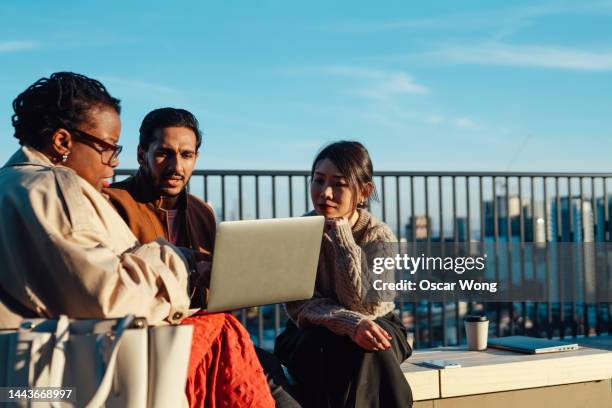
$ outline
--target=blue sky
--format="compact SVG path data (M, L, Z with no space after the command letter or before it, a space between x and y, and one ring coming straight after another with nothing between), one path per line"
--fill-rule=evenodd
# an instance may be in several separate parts
M196 113L206 137L198 168L281 169L307 169L318 148L326 142L344 138L360 140L370 149L376 170L477 170L612 171L612 1L534 2L448 1L428 2L391 1L375 3L365 1L309 2L263 1L189 2L39 2L17 1L0 3L0 162L4 162L17 147L10 124L11 100L36 79L59 70L71 70L100 79L123 104L122 167L134 167L138 125L148 110L163 106L183 107Z

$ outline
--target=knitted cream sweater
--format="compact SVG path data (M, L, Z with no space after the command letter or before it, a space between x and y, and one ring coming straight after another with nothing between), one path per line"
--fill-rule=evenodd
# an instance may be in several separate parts
M308 300L286 303L286 309L289 316L299 327L310 325L321 325L339 335L352 336L361 319L375 319L394 310L394 303L381 301L366 302L362 285L362 262L366 261L362 257L362 247L375 242L398 242L390 228L365 210L359 209L359 217L352 229L348 223L329 233L324 233L318 267L314 297Z

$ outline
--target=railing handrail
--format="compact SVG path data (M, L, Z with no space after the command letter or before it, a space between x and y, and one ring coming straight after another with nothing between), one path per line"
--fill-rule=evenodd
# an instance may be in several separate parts
M372 206L371 211L392 228L399 239L445 242L466 242L490 240L512 242L518 238L522 242L612 242L612 172L472 171L385 171L374 172L379 189L380 202ZM414 333L416 347L461 343L463 334L462 316L480 310L489 315L492 327L497 336L519 333L543 337L612 332L612 302L599 303L561 302L544 302L540 303L512 302L485 304L442 302L442 308L431 303L398 301L396 305L400 314ZM308 170L200 169L193 171L192 192L215 206L219 220L285 216L295 216L311 209ZM275 338L282 328L281 308L276 304L272 309L258 307L256 319L248 318L246 308L241 311L241 321L258 339L258 345L270 348L270 333L264 330L266 320L270 321ZM517 259L516 266L508 255L505 262L495 262L495 273L505 279L519 272L522 280L530 270L536 276L548 276L556 264L547 257L541 261L534 257ZM136 169L120 168L115 173L120 178L136 173ZM588 263L582 262L584 272Z
M527 172L473 171L375 171L373 176L394 177L392 176L407 177L540 177L551 178L555 177L588 178L612 178L612 172ZM193 171L193 176L270 176L274 175L279 176L309 176L311 172L304 170L239 170L235 169L229 170L225 169L197 169ZM115 169L115 175L130 175L135 173L137 169Z

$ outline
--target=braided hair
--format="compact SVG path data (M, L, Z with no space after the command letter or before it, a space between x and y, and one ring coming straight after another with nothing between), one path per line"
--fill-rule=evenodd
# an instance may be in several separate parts
M15 130L14 136L19 140L20 145L28 144L36 148L40 148L46 145L55 131L60 128L77 128L84 123L91 123L90 110L97 108L110 108L120 114L120 100L112 97L102 83L86 76L70 72L58 72L53 74L48 78L41 78L16 97L12 104L14 112L12 116L12 123Z

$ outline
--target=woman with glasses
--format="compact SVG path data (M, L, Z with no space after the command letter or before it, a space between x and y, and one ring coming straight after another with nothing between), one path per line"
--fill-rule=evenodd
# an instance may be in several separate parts
M121 147L117 144L121 129L119 100L112 97L99 81L74 73L60 72L37 81L14 100L12 122L21 147L0 170L0 259L4 261L0 269L0 329L18 327L22 318L42 317L53 318L61 314L74 318L96 318L117 317L129 314L146 317L149 324L180 323L187 315L190 302L188 294L188 270L196 271L195 258L161 239L142 246L100 191L117 165ZM195 395L188 395L191 406L212 406L221 401L237 407L274 406L264 375L247 333L232 316L219 314L209 318L212 324L194 326L194 344L209 344L217 360L192 357L190 373L197 368L208 368L209 376Z

